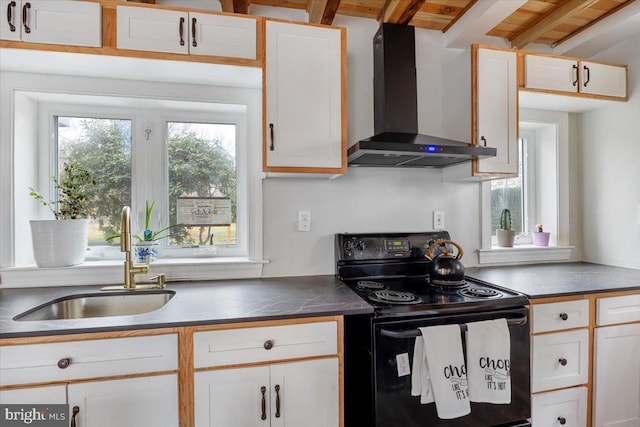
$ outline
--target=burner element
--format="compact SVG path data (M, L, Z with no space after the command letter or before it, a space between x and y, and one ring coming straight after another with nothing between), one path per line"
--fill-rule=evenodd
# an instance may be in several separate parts
M406 292L401 292L392 290L388 290L379 290L374 292L368 297L373 301L392 304L416 304L422 302L422 300L414 294Z
M467 284L466 280L452 281L446 280L442 280L432 279L431 278L430 283L437 286L448 287L456 287L456 288L465 286Z
M356 284L356 288L359 290L366 291L373 291L386 289L386 286L379 282L363 280L362 281L358 281Z
M499 298L503 294L496 290L487 288L483 288L469 287L459 291L459 294L463 296L479 298Z

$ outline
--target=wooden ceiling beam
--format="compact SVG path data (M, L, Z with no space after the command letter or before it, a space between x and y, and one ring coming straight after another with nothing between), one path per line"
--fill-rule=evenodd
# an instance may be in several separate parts
M425 2L425 0L391 0L386 3L384 9L381 13L381 22L386 23L401 24L405 25L409 23Z
M309 15L309 22L319 24L331 25L335 17L337 11L340 5L340 0L309 0L307 6L307 11Z
M250 3L250 0L220 0L223 12L244 14L248 14L248 7Z
M519 49L534 41L544 34L551 30L564 21L599 1L600 0L566 0L529 26L513 36L510 40L512 48Z

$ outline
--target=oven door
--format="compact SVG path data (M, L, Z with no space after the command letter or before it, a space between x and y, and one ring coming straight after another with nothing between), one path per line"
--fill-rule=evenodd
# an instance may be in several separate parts
M530 352L528 314L528 308L520 308L471 314L457 315L446 315L427 318L374 323L374 349L375 427L405 427L510 426L522 426L530 416ZM511 345L511 378L512 396L510 404L471 403L471 413L460 418L443 420L438 417L434 403L428 404L420 404L420 397L411 397L411 375L399 375L399 369L397 365L397 355L408 354L409 360L413 362L413 351L415 339L419 332L416 328L447 324L460 324L506 317L509 326Z

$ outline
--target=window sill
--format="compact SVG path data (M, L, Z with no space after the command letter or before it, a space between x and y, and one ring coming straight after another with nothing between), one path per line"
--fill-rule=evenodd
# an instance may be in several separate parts
M121 284L123 280L123 261L89 261L76 266L56 268L39 268L35 266L31 266L8 268L0 270L1 288L18 287L36 287ZM269 261L263 260L250 260L246 258L234 257L201 259L195 258L169 259L161 259L151 264L149 274L138 276L137 281L142 282L149 281L149 278L161 273L165 273L167 282L184 281L233 279L261 277L263 265Z
M566 261L570 259L574 246L553 246L545 247L530 245L519 245L512 248L493 247L490 249L482 249L478 250L480 265L517 264L524 263L555 262Z

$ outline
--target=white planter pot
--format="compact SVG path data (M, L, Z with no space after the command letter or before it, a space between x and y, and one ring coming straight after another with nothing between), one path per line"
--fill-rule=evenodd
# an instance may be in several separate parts
M76 265L83 262L87 253L88 239L88 219L74 219L70 220L30 220L33 248L35 260L38 267L60 267Z
M146 263L148 258L148 262L153 262L157 260L159 256L160 246L158 241L142 241L133 243L133 248L134 262L138 264L142 264Z
M516 234L516 230L509 230L497 229L496 234L498 242L498 246L503 247L513 247Z

